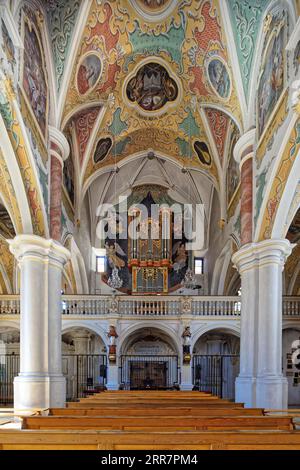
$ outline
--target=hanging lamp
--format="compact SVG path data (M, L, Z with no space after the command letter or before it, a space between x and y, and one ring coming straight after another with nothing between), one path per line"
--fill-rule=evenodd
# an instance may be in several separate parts
M120 289L123 285L123 281L120 277L118 268L115 266L112 270L112 272L107 282L108 286L112 288L114 290ZM115 173L115 202L116 200L117 193L116 188L116 182L118 171L116 157L116 141L114 147L115 167L114 169ZM115 233L115 238L117 238L117 236ZM116 239L115 242L117 241Z

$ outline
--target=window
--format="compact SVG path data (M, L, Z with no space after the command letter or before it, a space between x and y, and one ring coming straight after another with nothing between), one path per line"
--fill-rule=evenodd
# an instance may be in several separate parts
M104 256L97 256L96 259L96 269L97 273L105 273L106 269L106 257Z
M194 270L196 275L202 275L203 273L203 268L204 262L203 258L195 258L194 261Z

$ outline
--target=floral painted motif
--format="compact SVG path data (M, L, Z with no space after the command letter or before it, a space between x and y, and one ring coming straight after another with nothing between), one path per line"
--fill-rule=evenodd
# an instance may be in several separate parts
M82 164L86 148L89 141L90 136L95 124L97 118L101 109L100 107L92 107L94 108L89 108L75 116L74 120L79 150L79 156L80 164Z
M210 127L211 131L213 135L218 152L221 163L222 163L224 154L225 143L228 126L230 121L229 117L220 111L215 109L206 109L206 114Z
M55 64L57 83L58 90L60 89L68 53L71 42L72 36L75 26L80 5L80 0L48 0L46 8L47 12L47 16L52 48Z

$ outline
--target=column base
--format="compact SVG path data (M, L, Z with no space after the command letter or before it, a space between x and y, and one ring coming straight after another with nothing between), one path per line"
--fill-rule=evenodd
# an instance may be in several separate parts
M246 377L240 376L236 378L235 385L235 403L244 403L245 407L248 408L256 407L256 378L252 377Z
M288 382L286 378L281 376L272 376L270 377L257 377L256 394L256 406L261 408L276 409L287 409L288 405Z
M55 408L64 408L66 400L66 382L65 377L61 375L55 376L44 376L20 375L14 379L14 407L16 410L39 409L43 409L52 407Z
M180 390L185 391L192 391L194 386L193 384L189 383L182 383L184 384L180 384Z
M119 384L112 383L108 383L106 384L106 388L108 391L112 391L119 390Z

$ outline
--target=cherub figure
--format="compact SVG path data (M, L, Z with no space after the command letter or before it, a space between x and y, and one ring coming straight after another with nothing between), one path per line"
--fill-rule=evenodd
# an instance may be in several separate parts
M185 267L187 259L187 253L185 248L185 244L181 240L174 245L172 255L176 254L175 260L173 266L174 271L178 272L179 271L183 268Z
M125 261L118 256L118 255L122 256L126 256L125 252L122 249L119 244L115 242L113 245L107 245L109 244L104 245L106 246L107 257L109 265L112 269L115 268L120 269L124 267L125 267Z

